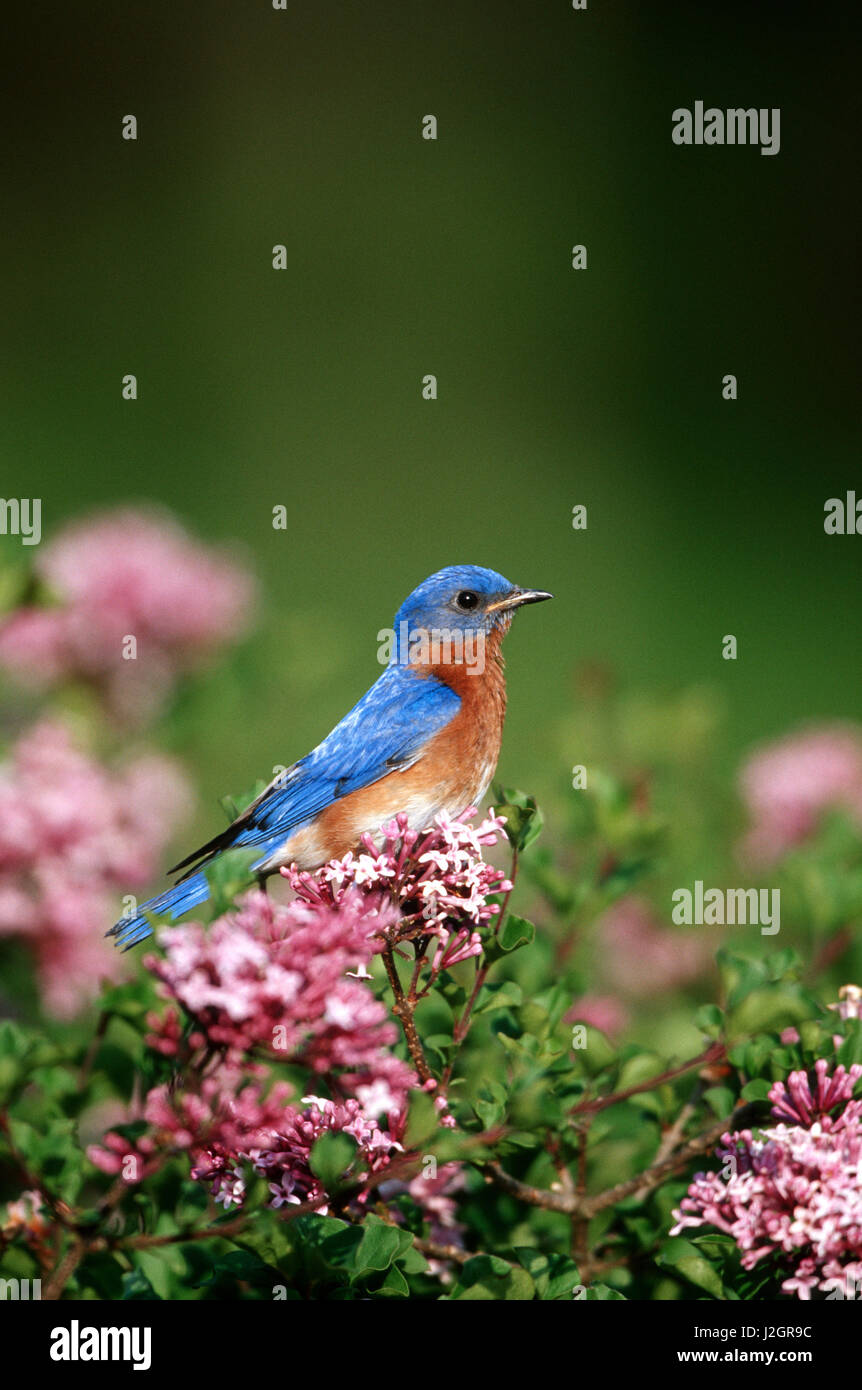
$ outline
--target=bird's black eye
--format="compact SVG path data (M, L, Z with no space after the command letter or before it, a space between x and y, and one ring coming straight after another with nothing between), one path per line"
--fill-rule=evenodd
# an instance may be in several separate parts
M464 590L457 593L456 602L457 607L463 611L472 611L479 605L479 596L473 591Z

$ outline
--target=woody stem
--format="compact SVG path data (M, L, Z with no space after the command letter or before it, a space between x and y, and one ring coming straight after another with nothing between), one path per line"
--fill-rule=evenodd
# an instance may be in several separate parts
M423 1084L434 1078L427 1062L415 1024L414 1015L415 1001L405 996L397 971L392 947L388 944L381 953L393 996L392 1011L400 1022L411 1058L418 1075Z

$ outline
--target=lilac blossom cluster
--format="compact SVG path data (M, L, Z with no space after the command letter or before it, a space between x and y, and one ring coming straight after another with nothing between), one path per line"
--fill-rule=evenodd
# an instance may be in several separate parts
M192 1178L209 1183L215 1199L228 1207L243 1205L248 1167L268 1182L272 1207L308 1203L325 1212L329 1197L311 1166L312 1147L324 1133L345 1133L356 1145L350 1172L358 1205L367 1201L372 1190L409 1193L423 1208L433 1229L458 1239L453 1193L461 1179L457 1165L445 1165L431 1177L400 1178L398 1160L404 1153L409 1094L421 1087L413 1069L392 1051L399 1033L371 988L378 953L407 938L428 950L431 975L482 950L479 929L500 912L491 896L510 887L504 873L483 861L483 847L497 843L503 822L492 814L474 828L465 815L455 820L440 815L433 829L418 834L401 815L382 829L378 845L369 837L361 849L312 873L286 872L296 896L286 905L255 889L206 929L197 923L160 929L157 939L163 953L144 958L170 1007L149 1019L149 1045L180 1066L181 1084L151 1089L140 1112L149 1129L133 1143L115 1129L88 1153L101 1169L139 1181L169 1152L188 1152ZM275 1080L271 1065L280 1059L305 1068L329 1094L309 1094L296 1102L290 1083ZM444 1096L434 1096L441 1126L451 1125Z
M672 1234L709 1225L731 1236L740 1250L742 1267L749 1271L768 1257L773 1257L782 1273L781 1291L807 1301L816 1292L842 1295L862 1284L862 1101L852 1099L853 1088L862 1075L862 1066L855 1064L847 1070L839 1064L831 1074L827 1060L819 1059L812 1077L798 1070L769 1090L777 1124L754 1134L750 1129L723 1135L717 1154L724 1164L722 1172L697 1174L681 1204Z
M416 1082L412 1071L389 1052L399 1033L368 985L369 965L382 946L382 932L396 923L398 915L390 902L352 890L343 896L338 908L299 901L281 905L259 889L244 895L235 908L206 928L196 923L161 929L157 938L165 953L145 956L145 965L160 980L162 995L181 1007L192 1024L191 1044L226 1051L235 1056L260 1052L307 1067L312 1073L338 1080L338 1087L377 1105L378 1112L403 1107L406 1090ZM166 1015L164 1029L154 1028L153 1043L166 1055L180 1051L174 1011Z
M299 872L292 865L281 870L300 899L317 906L340 906L355 887L390 900L398 908L398 940L416 939L431 950L427 958L431 976L482 952L481 930L501 912L493 895L510 891L512 886L505 873L485 861L482 851L504 838L505 820L491 812L476 828L470 823L477 810L471 806L455 819L441 812L432 829L420 832L411 829L403 812L381 828L379 840L365 835L360 853L350 852L313 873Z

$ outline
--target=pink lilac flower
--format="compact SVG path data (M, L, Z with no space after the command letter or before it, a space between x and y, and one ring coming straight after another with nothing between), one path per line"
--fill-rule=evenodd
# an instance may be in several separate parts
M484 860L483 848L495 845L503 835L504 819L491 813L475 828L467 822L476 815L476 808L469 808L454 820L444 813L437 816L433 830L412 831L403 812L382 827L379 842L369 835L363 837L361 853L349 852L312 873L299 872L292 865L281 870L300 899L313 904L339 905L351 888L381 895L397 905L400 922L399 937L420 936L434 941L428 960L432 979L441 971L482 952L480 929L500 913L500 905L490 899L496 894L508 892L512 886L504 873Z
M143 1114L150 1128L133 1144L115 1129L89 1151L93 1162L108 1172L147 1173L165 1151L188 1150L193 1178L210 1184L214 1196L227 1207L243 1204L247 1165L269 1182L272 1206L310 1202L325 1212L328 1196L309 1163L313 1145L324 1132L348 1133L357 1145L350 1176L360 1184L354 1199L361 1206L404 1149L408 1093L420 1085L412 1068L391 1051L400 1034L369 987L376 955L403 935L432 942L429 964L433 974L481 950L480 930L500 913L491 895L509 890L506 876L483 860L482 849L497 842L503 821L492 815L475 828L465 823L470 811L456 821L440 816L433 830L416 834L401 815L383 829L381 846L367 836L361 853L333 861L313 874L286 872L297 896L285 906L258 889L206 929L196 924L161 929L157 938L165 953L144 958L175 1007L148 1018L148 1043L164 1056L186 1065L197 1048L206 1059L214 1048L223 1054L218 1069L202 1081L192 1066L192 1090L160 1086L148 1095ZM299 1106L287 1103L288 1090L264 1086L266 1071L251 1059L264 1051L320 1076L332 1096L308 1095ZM434 1229L459 1237L453 1194L461 1178L450 1164L434 1184L409 1185ZM444 1094L434 1096L441 1127L453 1125Z
M133 1142L116 1131L108 1132L101 1144L89 1146L88 1157L103 1171L137 1183L157 1168L168 1152L187 1151L191 1178L208 1184L215 1199L226 1207L241 1206L245 1196L244 1166L249 1166L269 1182L272 1207L317 1200L325 1213L326 1192L310 1166L310 1152L317 1139L325 1132L344 1132L354 1139L358 1148L351 1177L360 1180L387 1167L394 1155L404 1152L401 1141L406 1109L394 1110L387 1119L388 1129L366 1114L358 1099L350 1098L342 1102L314 1096L303 1097L302 1108L290 1102L293 1087L280 1080L266 1087L264 1068L229 1063L201 1081L196 1092L163 1085L151 1090L142 1109L150 1129ZM362 1203L369 1195L360 1191L357 1199Z
M123 961L102 940L116 914L117 893L144 887L151 878L176 823L188 813L190 792L176 765L162 757L143 757L113 772L77 749L69 731L59 723L46 721L35 726L15 745L0 772L0 935L21 937L36 957L38 979L45 1008L56 1016L69 1017L98 992L100 977L119 978Z
M862 1102L851 1100L853 1088L862 1074L861 1066L837 1067L831 1075L825 1058L815 1065L813 1082L805 1072L795 1072L772 1088L773 1114L783 1122L754 1134L748 1130L723 1135L717 1156L725 1163L721 1173L698 1173L675 1215L677 1223L670 1234L709 1225L733 1237L741 1253L742 1268L749 1270L772 1255L783 1273L782 1291L807 1301L814 1292L826 1293L862 1281Z
M390 1117L388 1129L366 1115L358 1100L349 1099L342 1103L319 1097L310 1096L303 1099L308 1108L302 1112L293 1109L271 1147L258 1153L254 1159L254 1169L268 1179L273 1206L295 1205L308 1201L322 1203L316 1210L326 1214L326 1192L319 1178L313 1174L310 1165L310 1153L317 1139L326 1132L345 1133L356 1141L357 1153L349 1177L358 1181L387 1169L395 1156L404 1153L402 1142L405 1113L394 1112ZM371 1189L359 1192L357 1199L360 1204L368 1201Z
M423 1160L422 1171L409 1180L394 1178L383 1181L377 1190L383 1201L390 1203L403 1194L407 1194L419 1208L428 1226L428 1238L438 1244L463 1249L466 1228L458 1219L457 1194L465 1189L466 1183L462 1165L456 1162L430 1166ZM446 1258L430 1258L429 1269L447 1282L452 1281L452 1264ZM399 1224L404 1220L403 1213L396 1204L391 1207L393 1219Z
M360 964L367 967L382 944L380 933L398 919L392 903L366 897L354 888L342 895L337 906L299 901L281 905L258 889L243 896L237 908L206 928L196 923L161 929L157 936L165 956L147 955L144 965L161 980L163 994L183 1007L202 1037L214 1046L240 1053L263 1047L272 1056L302 1064L318 1075L339 1075L341 1086L369 1088L370 1103L397 1097L400 1102L416 1076L388 1051L399 1035L384 1006L361 980L348 977ZM178 1040L175 1021L153 1035L167 1053Z
M637 895L630 895L622 898L602 914L596 924L596 939L600 946L601 973L613 991L634 998L653 997L663 990L681 986L698 977L711 963L711 950L702 936L660 926L648 902Z
M422 1171L407 1184L407 1192L421 1208L425 1218L429 1223L429 1238L435 1242L463 1247L463 1238L466 1228L457 1220L457 1205L455 1194L464 1189L466 1184L462 1166L457 1163L440 1164L433 1178Z
M149 1130L133 1141L116 1131L109 1131L99 1145L91 1145L87 1151L91 1161L105 1173L124 1176L128 1182L139 1182L159 1167L168 1151L188 1151L192 1164L192 1176L216 1183L219 1191L239 1178L239 1161L269 1144L289 1113L288 1104L293 1092L289 1084L280 1080L267 1087L265 1068L228 1063L200 1081L198 1091L163 1084L150 1090L137 1117L145 1119Z
M106 1133L101 1143L88 1146L87 1155L97 1168L112 1176L123 1176L129 1183L138 1183L158 1169L161 1163L159 1142L149 1134L143 1134L134 1141L111 1129Z
M842 1120L846 1120L862 1114L862 1103L851 1100L854 1086L862 1075L862 1065L854 1064L848 1069L839 1064L830 1076L828 1060L821 1058L815 1062L813 1091L807 1073L801 1070L790 1073L786 1082L776 1081L769 1092L769 1098L773 1103L773 1115L778 1119L808 1127L818 1121L826 1128L831 1127L830 1111L843 1104Z
M121 509L70 524L42 549L35 566L38 577L56 599L56 607L22 607L0 626L0 660L28 684L40 689L71 678L86 680L102 692L114 714L136 721L156 711L178 675L193 668L241 633L251 611L254 589L250 575L219 552L194 541L171 517L155 512ZM124 644L130 636L138 642L135 660L124 657Z
M832 807L844 809L862 826L862 730L855 726L841 725L803 731L765 747L750 758L742 769L740 780L742 796L752 824L742 848L752 859L765 863L773 863L813 833L822 813Z
M168 1008L161 1016L153 1011L147 1014L146 1021L150 1031L145 1035L145 1045L167 1057L178 1057L182 1048L184 1032L181 1014L178 1009ZM205 1044L205 1036L197 1030L190 1040L191 1051Z

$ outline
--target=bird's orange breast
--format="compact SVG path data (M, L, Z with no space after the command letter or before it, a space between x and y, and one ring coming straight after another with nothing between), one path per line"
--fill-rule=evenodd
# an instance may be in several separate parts
M457 693L462 704L450 722L431 738L418 760L409 767L388 774L376 782L341 798L321 812L312 824L295 833L270 860L267 867L293 862L308 870L357 848L363 834L375 832L398 812L405 812L413 829L425 829L442 810L454 815L481 801L493 776L499 756L506 703L505 681L500 650L501 632L486 640L481 670L464 662L418 667L422 675L441 680Z

